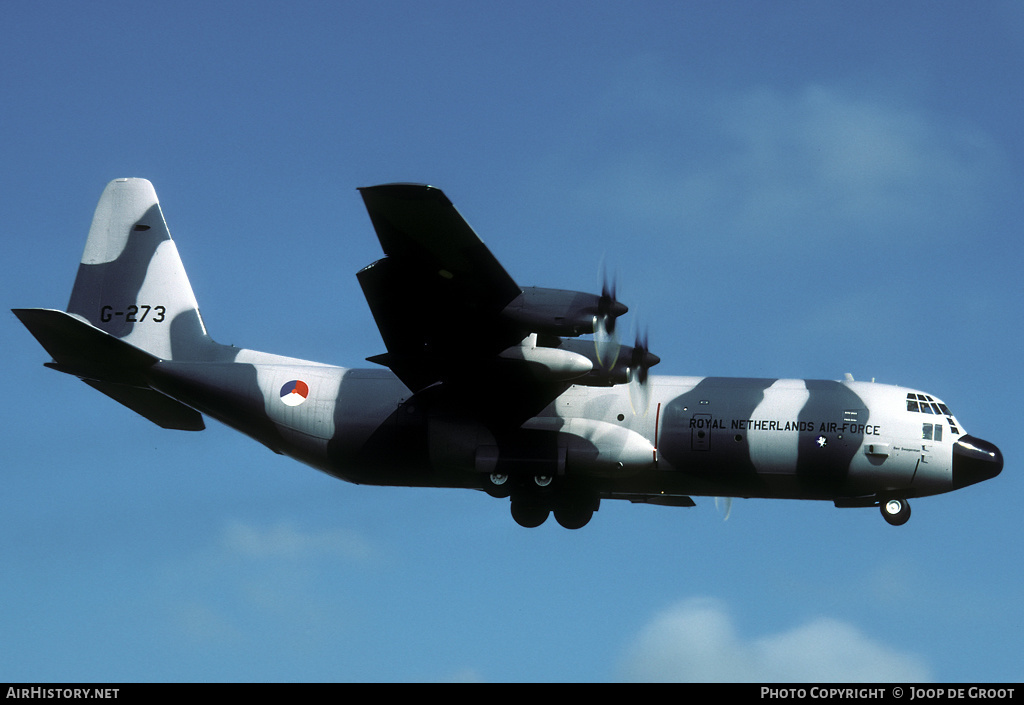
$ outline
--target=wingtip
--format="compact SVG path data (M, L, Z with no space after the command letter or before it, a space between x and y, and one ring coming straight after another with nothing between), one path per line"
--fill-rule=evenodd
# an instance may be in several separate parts
M405 200L432 199L451 204L441 189L429 184L406 182L396 182L356 188L364 197L376 195Z

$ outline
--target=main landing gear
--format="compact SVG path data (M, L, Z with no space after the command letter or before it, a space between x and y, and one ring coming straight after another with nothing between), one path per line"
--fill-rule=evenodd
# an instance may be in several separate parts
M880 504L880 508L883 518L890 524L896 526L903 525L909 520L911 513L911 509L908 501L904 499L893 498L885 501Z
M490 476L489 493L494 496L511 498L511 513L514 520L521 526L528 528L539 527L553 513L557 522L566 529L580 529L588 523L599 506L600 499L593 493L560 486L551 475L537 475L518 478L496 473Z

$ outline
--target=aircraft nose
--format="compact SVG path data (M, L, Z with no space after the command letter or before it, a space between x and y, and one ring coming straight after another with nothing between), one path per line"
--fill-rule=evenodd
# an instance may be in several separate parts
M1003 456L998 447L991 443L969 435L964 435L956 441L953 447L952 474L953 488L957 489L995 477L1000 473L1003 467Z

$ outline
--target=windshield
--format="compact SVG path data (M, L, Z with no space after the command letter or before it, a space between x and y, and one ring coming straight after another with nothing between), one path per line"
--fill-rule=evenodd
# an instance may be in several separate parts
M907 394L906 401L907 411L936 416L945 416L952 433L956 434L960 433L956 422L949 408L942 402L928 395L921 393L911 392ZM928 427L934 424L927 424ZM932 438L929 434L928 438Z

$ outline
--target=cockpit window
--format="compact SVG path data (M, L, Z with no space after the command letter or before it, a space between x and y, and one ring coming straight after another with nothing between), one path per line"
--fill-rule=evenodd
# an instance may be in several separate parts
M907 393L907 411L918 411L923 413L948 416L952 415L948 407L944 404L927 395L916 393Z
M909 392L906 397L907 411L922 413L930 415L945 416L949 424L950 430L954 435L960 433L949 407L930 396L920 393ZM936 430L939 434L935 440L941 440L941 425L924 424L925 427L933 426L932 436ZM930 438L930 435L925 435L925 438ZM924 433L929 434L927 428Z

